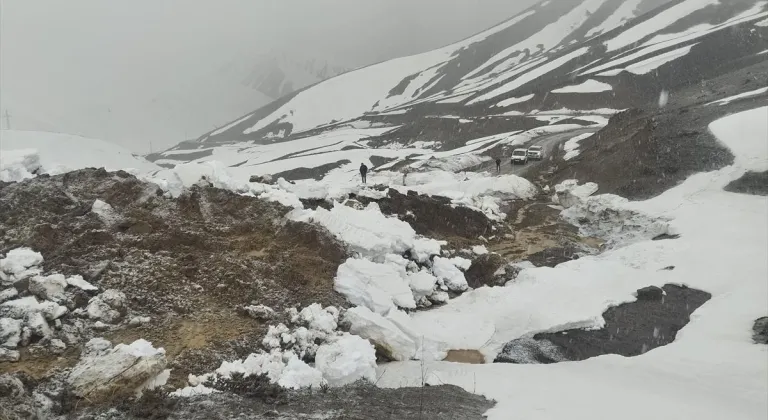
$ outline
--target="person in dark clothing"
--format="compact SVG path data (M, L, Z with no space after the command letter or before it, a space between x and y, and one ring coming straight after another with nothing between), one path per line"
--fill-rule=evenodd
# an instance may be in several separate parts
M368 167L363 163L361 163L360 168L360 172L362 179L362 181L365 185L367 181L366 177L368 171Z
M495 161L497 170L497 174L500 174L501 164L501 159L499 158L498 157Z

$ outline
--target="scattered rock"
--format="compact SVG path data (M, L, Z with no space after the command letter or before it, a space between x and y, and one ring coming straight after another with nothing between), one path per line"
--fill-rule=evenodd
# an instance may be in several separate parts
M66 349L67 347L65 343L62 340L58 339L52 339L49 344L51 349L55 354L59 354L63 353Z
M548 364L557 362L567 360L563 354L559 347L547 340L535 340L531 338L520 338L507 343L493 361L497 363L530 364Z
M27 317L26 324L29 328L32 334L32 337L35 338L46 339L52 336L53 332L48 323L42 314L38 312L30 312Z
M133 395L139 386L151 378L160 374L166 367L165 351L161 349L155 349L149 342L140 339L129 345L120 344L109 350L104 349L104 340L97 339L95 343L88 342L92 350L72 369L67 378L67 383L77 397L86 398L92 402L98 402L115 397L128 397Z
M493 253L488 253L479 256L473 260L469 268L465 273L465 277L469 287L476 288L484 286L496 286L503 285L507 280L506 275L500 277L496 274L500 268L505 267L506 261L499 254Z
M112 324L120 320L124 314L126 296L121 292L114 289L110 289L91 299L86 309L89 318L93 320L97 320Z
M11 287L1 291L0 292L0 303L2 303L18 296L18 292L15 288Z
M274 182L273 177L270 175L266 174L264 175L253 175L249 178L249 182L267 184L273 184Z
M768 317L762 317L755 320L753 327L753 339L755 343L764 344L768 344Z
M275 311L269 307L264 305L250 305L243 308L244 311L251 317L262 322L270 320L275 317Z
M60 274L53 274L44 277L42 276L35 276L30 279L28 288L30 292L41 299L59 302L65 297L64 291L68 284L64 275Z
M22 321L20 320L9 318L0 318L0 346L6 347L12 349L17 347L21 339Z
M12 350L0 347L0 362L15 362L19 361L20 357L20 353L16 350Z
M132 318L129 322L129 326L135 327L141 325L147 324L151 321L151 317L145 317L137 316Z

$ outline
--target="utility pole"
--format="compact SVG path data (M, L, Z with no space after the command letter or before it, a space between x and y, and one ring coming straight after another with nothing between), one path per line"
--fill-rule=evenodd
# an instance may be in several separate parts
M7 109L5 111L6 129L10 130L11 129L10 120L10 115Z

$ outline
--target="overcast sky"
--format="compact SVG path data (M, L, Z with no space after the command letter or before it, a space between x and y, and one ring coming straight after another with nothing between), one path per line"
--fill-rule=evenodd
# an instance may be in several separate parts
M83 96L98 106L119 109L123 98L148 95L194 73L213 68L241 55L274 49L316 57L347 67L356 67L399 56L421 52L459 40L507 19L536 1L529 0L0 0L0 100L29 112L44 102L61 101L66 97L72 107L78 106ZM55 129L62 117L46 116L47 129Z

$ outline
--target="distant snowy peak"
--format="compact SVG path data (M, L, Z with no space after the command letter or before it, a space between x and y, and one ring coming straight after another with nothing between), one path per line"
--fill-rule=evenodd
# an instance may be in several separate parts
M277 99L305 87L344 73L349 70L341 66L332 64L322 59L301 57L287 53L273 51L258 55L253 59L251 64L244 60L251 68L244 71L241 80L242 84L256 90L273 99ZM237 68L243 66L235 64Z
M752 0L626 0L559 0L542 2L507 21L464 40L433 51L392 60L356 70L334 77L257 111L225 130L204 136L205 141L275 140L277 132L283 132L280 138L355 120L364 116L404 114L427 107L455 108L470 105L483 108L505 106L526 110L570 108L583 105L556 101L577 102L583 97L604 98L591 107L621 109L633 105L629 96L599 94L610 90L613 80L588 80L618 76L622 73L642 77L693 53L692 49L699 49L698 57L707 57L709 46L702 45L701 41L727 31L722 30L765 18L768 2ZM268 83L273 96L289 91L280 72L253 79L254 83ZM571 94L569 100L555 94L557 101L544 95L549 92L562 92L568 86L583 86L578 95ZM684 83L684 78L698 76L676 75L675 83ZM325 68L313 64L312 69ZM532 99L519 102L516 98Z
M386 168L419 158L443 158L466 153L497 153L505 147L524 144L536 136L605 125L609 116L624 109L656 107L662 89L674 96L678 90L745 69L763 62L768 31L758 24L768 18L768 0L547 0L492 28L442 48L349 71L284 96L266 106L212 130L195 141L186 142L149 158L165 168L183 162L218 160L240 173L277 174L294 177L323 176L335 167L354 171L359 162L375 157L375 169Z

